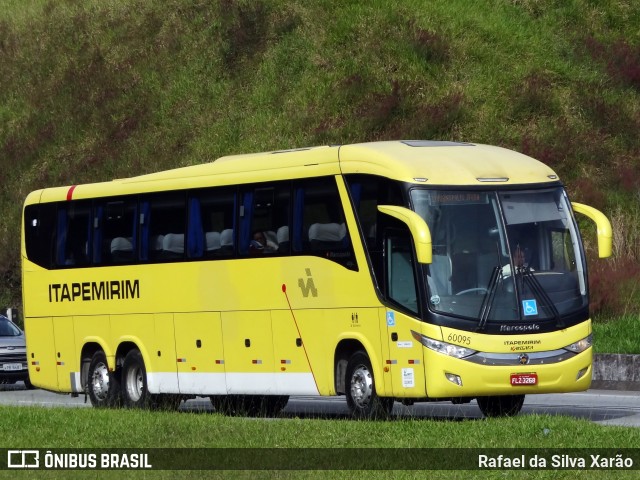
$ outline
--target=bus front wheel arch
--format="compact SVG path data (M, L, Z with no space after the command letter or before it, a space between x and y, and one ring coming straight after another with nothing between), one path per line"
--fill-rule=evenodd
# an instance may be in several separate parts
M86 389L92 405L98 408L106 408L119 406L121 402L121 391L119 375L109 370L106 355L102 350L96 350L93 354L89 363Z
M347 402L352 415L356 418L368 419L385 418L389 416L393 407L394 399L385 397L379 397L376 392L374 375L370 360L367 354L363 351L356 351L349 359L346 367L345 378L345 386Z

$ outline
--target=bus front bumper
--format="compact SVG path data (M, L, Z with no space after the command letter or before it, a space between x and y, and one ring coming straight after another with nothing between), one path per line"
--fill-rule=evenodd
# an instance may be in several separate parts
M579 354L567 355L567 358L555 363L537 364L490 365L451 357L425 348L426 384L428 398L474 397L481 396L556 393L583 391L590 387L592 372L592 347Z

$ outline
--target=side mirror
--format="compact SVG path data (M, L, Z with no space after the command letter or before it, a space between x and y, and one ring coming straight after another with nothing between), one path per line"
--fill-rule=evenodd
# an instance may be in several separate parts
M409 229L414 240L418 263L429 264L432 262L432 243L430 231L428 226L422 217L415 212L404 207L384 205L379 205L378 210L383 213L391 216L406 224Z
M612 255L612 229L611 224L607 217L600 211L592 207L580 203L572 202L572 206L575 212L581 213L591 219L596 224L597 230L598 253L600 258L605 258Z

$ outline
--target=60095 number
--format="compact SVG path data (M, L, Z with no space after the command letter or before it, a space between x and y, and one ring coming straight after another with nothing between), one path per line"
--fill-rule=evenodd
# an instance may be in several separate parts
M451 333L450 333L447 338L448 341L451 342L466 345L470 345L471 343L471 337L466 335Z

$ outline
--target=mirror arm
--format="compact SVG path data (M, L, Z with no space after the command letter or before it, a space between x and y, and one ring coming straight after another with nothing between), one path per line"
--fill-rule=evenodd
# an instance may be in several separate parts
M575 212L581 213L591 219L596 225L597 231L598 253L600 258L605 258L612 255L612 227L610 222L606 216L603 213L596 209L587 205L575 202L572 202L572 206Z
M432 242L429 228L423 218L415 212L405 207L385 205L379 205L378 210L399 220L405 224L409 229L413 238L416 250L418 263L429 264L432 262Z

